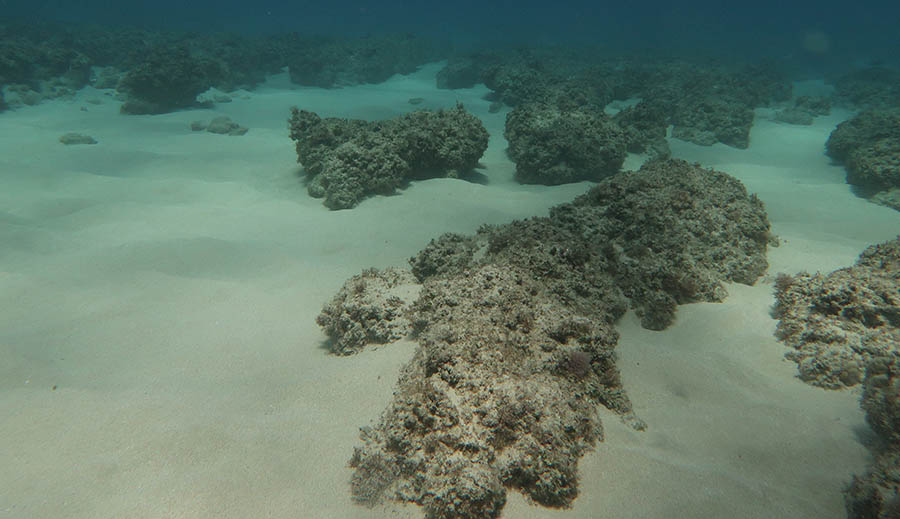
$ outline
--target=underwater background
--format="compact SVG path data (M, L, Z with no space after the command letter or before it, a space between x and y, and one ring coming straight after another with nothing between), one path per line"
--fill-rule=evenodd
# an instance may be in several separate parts
M672 49L701 48L712 51L739 51L752 55L762 54L775 57L803 51L803 37L810 32L821 32L833 43L831 51L844 55L857 51L860 59L886 59L899 53L895 32L900 16L896 2L870 1L856 5L824 1L722 3L713 1L616 3L595 2L461 1L448 2L404 1L364 2L267 1L261 2L121 2L88 0L76 2L53 1L25 2L6 0L0 6L9 20L52 21L113 24L198 31L234 31L244 34L291 31L354 35L389 32L401 32L446 38L464 45L481 42L554 43L579 43Z
M0 518L226 518L269 517L482 519L507 518L891 518L900 516L900 27L897 2L516 2L312 1L212 2L0 1Z

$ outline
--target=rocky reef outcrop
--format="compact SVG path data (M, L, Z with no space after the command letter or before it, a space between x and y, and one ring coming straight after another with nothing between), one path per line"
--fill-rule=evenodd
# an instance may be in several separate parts
M327 88L382 82L395 74L409 74L425 63L443 58L444 49L433 42L407 34L389 35L372 35L360 38L316 38L306 42L290 54L287 64L292 82L300 85Z
M896 108L900 108L900 70L882 65L873 65L854 70L839 77L833 81L835 88L835 98L839 104L856 110Z
M648 426L635 414L616 367L616 321L630 305L639 310L644 325L659 330L672 322L677 304L695 301L720 301L725 295L723 281L753 283L766 268L765 251L770 239L765 210L737 181L725 174L675 160L651 162L639 170L607 179L576 200L553 208L548 216L481 228L476 235L444 234L410 260L411 271L369 270L349 280L318 318L337 353L354 353L370 342L381 343L404 333L419 343L415 354L403 370L392 401L376 425L361 429L362 445L353 452L351 490L355 501L371 506L389 498L423 505L428 517L444 519L486 519L500 516L509 489L519 490L536 503L552 507L568 507L578 493L578 459L604 437L599 406L611 409L636 430ZM411 291L410 279L420 284L420 292Z
M506 116L505 136L509 144L508 155L516 165L516 179L521 183L553 185L588 180L596 181L618 172L625 160L627 143L624 133L613 120L599 109L587 107L570 110L562 110L555 106L533 103L517 107Z
M346 209L354 207L365 198L378 194L391 194L410 180L441 177L463 177L476 167L488 144L488 134L480 120L458 105L453 109L413 112L392 120L372 122L333 118L322 118L314 113L293 108L289 122L291 138L295 141L298 158L309 178L308 191L311 196L324 199L324 204L331 209Z
M466 87L480 81L492 90L491 100L515 107L534 103L553 106L565 111L587 108L602 109L611 101L635 98L652 103L653 112L664 115L663 128L673 125L673 137L702 145L720 143L739 148L747 148L756 107L790 100L792 87L784 73L771 63L732 63L647 56L624 57L607 55L600 49L548 49L482 52L452 58L438 76L438 86L444 88Z
M848 183L857 187L860 194L880 203L900 210L900 108L865 111L847 121L840 123L830 136L826 145L828 155L845 166Z
M875 358L896 355L900 337L900 239L870 247L863 252L855 265L826 274L813 274L779 275L776 279L776 302L772 313L779 321L775 335L793 350L786 355L798 364L800 378L811 384L832 389L856 385L862 382L867 364Z
M186 47L177 45L167 45L154 48L141 63L127 72L120 81L118 87L128 97L121 108L122 113L131 114L158 114L191 107L196 104L197 95L208 89L222 74L219 64L212 60L196 57Z
M869 445L875 459L865 474L855 476L846 490L845 497L849 519L887 519L897 517L900 512L900 372L900 238L869 247L860 256L856 264L827 274L779 275L776 281L776 302L772 314L779 320L776 335L793 349L786 356L798 363L800 378L810 384L835 389L863 384L861 405L877 440Z

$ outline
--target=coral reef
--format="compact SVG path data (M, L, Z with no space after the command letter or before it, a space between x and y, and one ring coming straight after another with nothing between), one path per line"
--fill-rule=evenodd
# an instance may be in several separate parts
M20 96L34 103L47 98L57 97L87 84L91 79L92 67L95 72L93 85L99 88L115 88L121 74L147 66L147 57L169 47L185 48L190 56L205 65L197 71L207 84L228 92L239 87L251 88L265 80L267 75L279 73L296 53L315 52L315 47L323 44L319 39L302 37L295 34L277 34L249 37L223 33L189 33L174 31L158 32L139 28L47 23L5 24L0 27L0 84L19 85L20 90L29 89ZM163 105L155 107L146 105L143 110L170 110Z
M831 107L832 103L831 98L827 97L813 96L799 96L794 99L793 107L798 110L804 111L812 116L820 116L829 115L831 112Z
M781 275L776 281L776 302L772 314L779 319L775 335L794 350L786 355L798 364L800 378L808 383L827 388L840 388L861 383L865 371L866 363L874 358L891 355L900 343L900 295L897 290L900 277L900 239L867 248L854 266L837 270L827 275L802 273L793 276Z
M813 115L806 111L792 107L776 111L774 116L774 120L788 124L796 125L809 126L813 124L814 119Z
M516 179L521 183L553 185L588 180L596 181L619 172L626 156L626 140L624 134L611 118L598 109L584 108L572 110L562 110L554 106L533 103L517 107L507 115L504 135L509 143L508 154L516 166Z
M369 270L351 279L318 318L339 354L357 352L369 342L381 342L411 332L419 347L401 374L392 402L375 426L361 429L362 445L353 452L351 489L355 501L372 506L386 498L422 504L428 517L446 519L485 519L499 517L509 489L520 490L537 504L566 508L578 494L577 460L604 436L598 406L611 409L636 430L647 427L634 413L620 379L614 350L618 337L613 325L630 303L640 310L645 326L660 329L671 323L677 303L722 300L724 280L751 283L765 270L768 223L761 204L732 177L672 159L646 164L642 169L607 179L575 201L552 208L549 216L484 227L474 236L444 234L410 260L411 272ZM418 294L409 288L412 275L422 286Z
M461 177L474 169L487 147L488 134L479 119L465 111L461 104L453 109L433 111L417 111L392 120L372 122L331 118L322 119L314 113L293 108L289 122L291 138L295 141L298 159L309 176L308 190L311 196L324 199L324 204L331 209L353 208L363 199L374 194L390 194L409 180L439 177Z
M894 209L900 211L900 188L893 188L879 192L872 196L871 200L874 202Z

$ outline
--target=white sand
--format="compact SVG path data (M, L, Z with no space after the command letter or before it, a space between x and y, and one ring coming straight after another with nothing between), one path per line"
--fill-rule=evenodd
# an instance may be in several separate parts
M418 507L391 506L370 510L350 503L347 466L359 427L375 421L390 398L397 371L415 347L403 342L340 359L326 354L314 317L345 279L366 267L399 265L442 231L473 232L479 224L539 214L587 189L587 183L550 188L516 185L502 135L505 114L488 114L483 87L467 91L437 91L434 86L435 65L380 85L335 90L291 89L284 77L217 109L156 116L120 116L116 102L101 92L83 91L75 101L58 101L0 114L0 518L331 518L422 517ZM754 287L734 286L727 303L682 306L675 326L664 332L643 331L630 314L621 322L620 364L636 410L651 428L638 434L608 415L606 441L582 461L582 494L570 511L534 507L513 491L503 517L622 517L843 518L841 487L866 464L865 427L855 391L827 392L801 384L772 334L770 284ZM352 211L330 212L304 192L285 124L291 104L328 115L385 119L410 110L409 97L425 97L424 107L452 106L458 99L483 119L493 137L483 162L486 185L443 179L416 183L399 196L371 198ZM762 110L747 151L672 142L675 155L732 173L761 195L784 245L770 251L771 271L828 270L851 263L866 245L892 238L900 229L900 214L853 197L843 180L843 171L821 155L824 141L842 113L807 128L770 123ZM189 122L223 114L252 129L242 138L190 132ZM100 142L93 146L62 146L56 138L69 131L88 133Z

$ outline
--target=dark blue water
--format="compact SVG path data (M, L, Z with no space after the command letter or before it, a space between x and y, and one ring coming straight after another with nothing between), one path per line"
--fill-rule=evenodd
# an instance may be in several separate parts
M226 30L247 33L296 31L302 33L363 34L399 31L447 38L461 45L506 41L536 43L596 43L614 46L683 49L708 49L780 57L794 53L856 55L884 59L900 54L900 1L828 2L799 1L761 2L696 1L690 2L607 2L597 1L545 2L504 0L494 1L459 0L454 2L387 0L375 2L353 1L266 0L251 2L160 0L128 1L106 0L48 0L38 1L0 0L0 9L8 19L71 21L206 31Z

